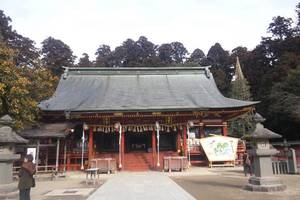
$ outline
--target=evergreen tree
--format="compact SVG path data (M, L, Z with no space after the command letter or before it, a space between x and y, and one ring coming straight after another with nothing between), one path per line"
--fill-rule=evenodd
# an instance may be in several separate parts
M63 67L73 67L76 56L73 55L73 52L69 46L60 40L56 39L52 37L49 37L42 42L42 47L41 52L43 56L42 60L46 66L54 75L59 76L63 73L64 70Z
M244 76L242 70L239 60L239 58L237 57L235 69L235 73L233 77L233 79L231 83L230 98L247 101L250 101L251 99L250 87L247 80ZM237 118L233 119L229 122L229 130L231 135L240 137L247 134L251 133L255 127L255 123L253 119L253 114L251 113L247 113L243 115L242 115Z
M93 63L90 61L89 56L87 53L83 53L81 58L80 58L78 63L77 66L80 67L93 67Z

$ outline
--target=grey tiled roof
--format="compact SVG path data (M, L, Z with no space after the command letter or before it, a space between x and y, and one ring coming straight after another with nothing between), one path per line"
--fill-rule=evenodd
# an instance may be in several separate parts
M20 136L12 130L12 128L8 126L4 126L0 128L0 143L27 143L28 141Z
M264 127L261 123L257 123L256 126L255 130L254 131L250 136L250 138L261 139L266 139L277 138L281 138L282 136L266 128L264 128Z
M237 108L251 106L259 102L242 101L226 98L221 94L217 88L212 75L208 68L198 67L170 67L166 68L67 68L61 79L54 95L48 100L41 102L38 106L45 111L89 111L106 112L119 111L123 112L130 111L162 111L199 110L216 109Z
M58 138L62 138L66 137L67 133L68 133L67 130L75 127L75 124L69 123L53 123L49 124L40 124L39 126L31 127L33 128L23 130L20 134L22 136L26 138L43 138L47 137Z

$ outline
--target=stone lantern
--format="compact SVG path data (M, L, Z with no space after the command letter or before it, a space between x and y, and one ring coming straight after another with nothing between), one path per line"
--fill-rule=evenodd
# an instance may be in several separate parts
M246 190L257 191L267 192L276 191L281 191L286 189L286 185L282 184L280 178L273 175L272 162L271 157L279 153L276 149L275 150L269 142L269 139L275 138L279 138L282 136L275 133L266 128L260 123L266 120L257 113L255 116L255 121L257 122L256 127L254 131L249 138L253 143L253 149L249 151L250 156L252 156L254 161L253 166L255 176L250 177L246 186Z
M13 196L16 195L17 186L13 183L13 162L16 160L20 159L20 155L16 154L15 153L15 145L21 143L25 143L29 142L14 132L11 127L13 121L10 116L6 115L1 118L0 119L0 199L3 198L8 198Z

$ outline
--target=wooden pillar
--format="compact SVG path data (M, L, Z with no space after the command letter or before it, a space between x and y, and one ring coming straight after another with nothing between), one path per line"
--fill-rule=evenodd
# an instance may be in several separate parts
M187 128L185 125L183 128L183 144L184 156L187 156Z
M125 153L125 131L126 130L122 129L122 133L121 144L121 157L123 169L124 169L124 163L125 157L124 159Z
M181 145L181 134L180 129L178 129L177 140L177 152L180 152L182 150Z
M205 136L204 128L204 124L202 123L200 123L199 132L200 138L204 138Z
M58 171L59 157L59 152L60 140L58 137L57 141L57 145L56 148L57 146L56 151L56 163L55 170Z
M39 155L40 147L40 142L41 141L37 140L37 144L36 155L35 161L36 167L36 172L38 172L38 168L39 162L38 163L39 159Z
M67 171L71 169L71 161L70 154L67 154Z
M65 138L64 145L64 173L66 170L66 151L67 149L66 140Z
M92 159L94 154L93 149L94 144L93 143L93 127L90 127L89 131L89 135L88 148L88 159L89 163L88 165L90 164L91 160Z
M152 151L153 163L153 167L155 170L156 166L156 142L155 129L153 129L152 134Z
M48 172L48 156L49 158L48 146L46 149L45 163L46 172L47 170Z
M227 136L228 135L227 122L223 122L222 126L223 125L222 129L223 127L223 136Z

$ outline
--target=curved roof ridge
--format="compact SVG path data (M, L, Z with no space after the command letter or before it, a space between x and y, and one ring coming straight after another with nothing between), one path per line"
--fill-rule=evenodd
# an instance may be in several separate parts
M80 70L73 68L67 68L68 74L61 79L54 95L48 100L41 102L38 106L45 111L92 111L103 112L118 111L122 112L131 111L149 111L166 110L170 111L187 110L196 110L219 109L248 107L257 103L226 98L221 94L216 85L212 74L208 68L198 67L185 68L182 67L178 68L167 68L167 70L157 70L160 68L139 68L131 69L125 68L113 70L100 68L91 73L82 73ZM70 72L70 69L74 69L74 72Z

